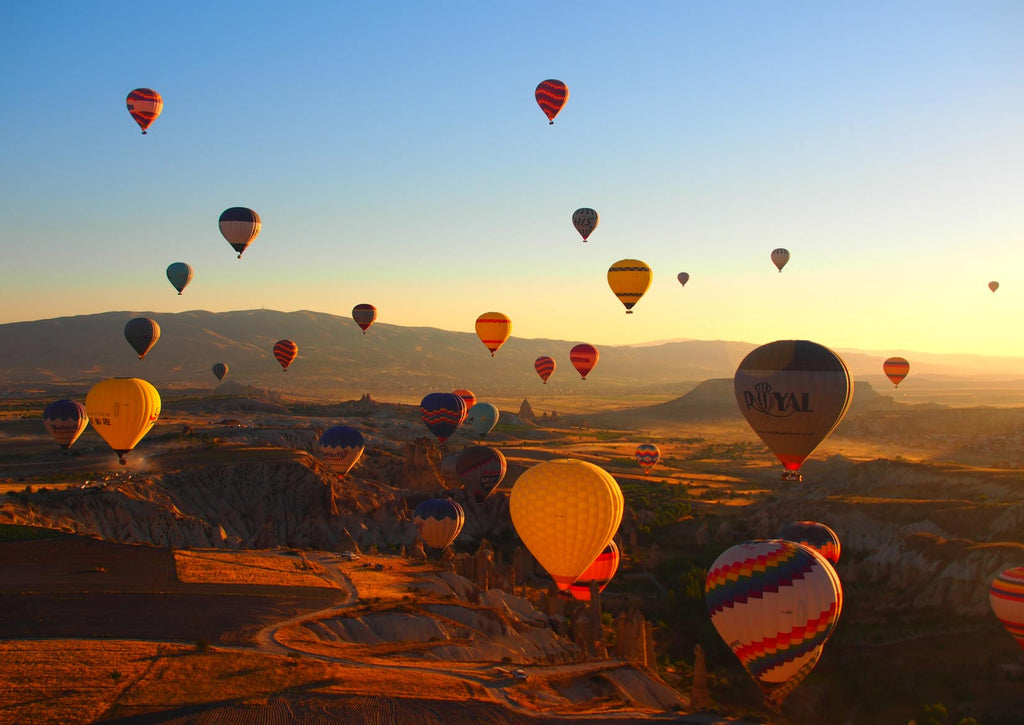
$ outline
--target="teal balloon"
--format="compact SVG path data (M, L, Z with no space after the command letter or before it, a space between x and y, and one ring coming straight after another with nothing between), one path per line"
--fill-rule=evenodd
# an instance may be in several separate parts
M468 411L465 423L471 427L480 437L485 437L494 428L498 421L499 417L499 411L495 406L489 403L476 403Z
M172 285L178 292L180 296L183 290L193 278L193 270L191 266L183 262L175 262L168 266L166 273L168 279Z

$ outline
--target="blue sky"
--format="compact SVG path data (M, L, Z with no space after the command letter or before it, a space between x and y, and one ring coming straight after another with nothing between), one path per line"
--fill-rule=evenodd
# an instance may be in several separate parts
M478 314L497 309L513 318L513 335L620 344L672 338L731 339L759 343L789 336L897 354L909 350L1024 355L1024 341L1012 334L1024 300L1024 43L1024 5L1018 2L554 3L73 3L32 2L0 6L0 100L2 231L8 282L0 293L0 322L122 310L311 309L345 315L360 301L378 305L380 322L470 331ZM628 317L606 285L606 268L621 258L640 258L655 270L653 286ZM262 214L264 230L239 262L216 227L221 210L246 205ZM125 95L134 87L154 87L165 99L164 113L143 137L125 109ZM571 88L567 106L550 127L532 97L537 82L558 77ZM587 245L580 242L569 218L582 205L597 208L602 220ZM179 298L163 275L175 260L192 264L196 278ZM780 276L768 260L771 249L789 248L793 259ZM674 280L680 270L692 275L685 289Z

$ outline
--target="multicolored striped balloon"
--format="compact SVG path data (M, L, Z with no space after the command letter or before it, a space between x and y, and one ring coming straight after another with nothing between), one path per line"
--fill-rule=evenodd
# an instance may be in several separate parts
M769 704L775 707L807 676L820 657L822 648L836 626L842 607L842 588L835 570L820 554L801 544L780 540L759 540L742 543L726 550L712 565L706 581L706 603L713 625L760 688Z
M626 309L626 314L632 314L632 309L649 288L652 280L652 271L646 263L635 259L623 259L613 264L609 269L607 275L608 284L613 292Z
M535 90L535 98L538 104L549 120L549 124L553 124L555 118L564 106L569 96L567 85L560 80L550 79L540 83Z
M582 242L587 242L590 234L592 234L599 222L599 216L597 211L591 208L580 208L575 211L572 216L572 222L577 231L582 237Z
M581 576L570 585L568 591L576 600L585 601L590 601L590 583L597 583L599 593L605 589L617 571L620 560L620 550L613 539L604 550L584 572Z
M363 331L364 336L366 331L373 323L376 319L377 315L377 309L373 304L362 303L356 305L352 311L352 317L357 324Z
M657 464L660 459L660 450L656 445L649 443L638 444L635 453L635 458L639 465L644 469L645 473L649 473L652 468Z
M596 347L586 343L582 343L574 346L570 351L570 361L575 368L580 374L582 379L586 381L586 377L596 365L599 359L599 353Z
M238 259L242 258L242 254L260 233L262 225L261 218L254 210L243 207L231 207L222 212L219 219L219 228L224 237L238 254Z
M493 357L495 352L507 341L511 333L511 319L506 315L499 312L487 312L478 317L475 324L475 328L478 336L488 349Z
M462 398L466 405L467 412L474 404L475 406L477 399L475 394L471 391L467 389L456 389L452 392Z
M464 400L459 396L453 393L430 393L423 398L420 405L421 418L429 431L443 444L457 430L466 417L467 411Z
M298 347L296 343L287 339L277 341L273 348L273 354L282 367L285 372L292 362L296 359L298 352Z
M140 127L144 135L148 133L148 128L162 112L163 102L160 94L149 88L137 88L129 93L126 100L127 107L132 117Z
M909 371L909 363L905 358L899 357L889 357L883 364L883 372L894 385L896 387L905 378Z
M85 407L82 403L73 400L63 399L51 403L46 406L43 413L44 426L63 451L67 451L87 427L89 422Z
M548 356L541 356L535 359L534 367L537 373L544 383L545 384L556 368L556 363L554 359Z
M326 429L319 439L319 446L321 455L340 480L358 463L364 451L364 440L360 430L347 426L340 425Z
M839 538L835 531L824 524L812 521L794 521L783 526L778 533L779 538L796 543L802 544L818 552L833 565L838 563L841 548Z
M991 584L989 594L991 606L995 615L1024 650L1024 565L1004 570L994 578Z
M443 549L450 545L458 536L464 524L465 518L464 509L456 502L449 499L429 499L418 505L413 514L413 521L421 537L426 545L436 549Z

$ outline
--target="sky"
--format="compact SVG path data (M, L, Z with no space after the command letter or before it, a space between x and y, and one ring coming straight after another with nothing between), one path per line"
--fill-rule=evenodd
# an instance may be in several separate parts
M1017 0L805 2L294 2L97 2L0 3L0 244L7 277L0 294L0 323L120 310L168 313L190 310L307 309L347 316L358 302L377 305L379 322L472 332L477 315L496 310L511 316L514 336L618 344L685 338L763 342L790 337L895 355L913 351L1024 355L1018 322L1024 302L1024 4ZM607 285L607 267L624 258L641 259L655 272L651 288L628 316ZM217 229L219 214L232 205L256 209L263 231L240 261ZM160 92L165 109L144 137L128 113L124 98L137 86ZM566 82L571 96L552 126L534 102L535 85L550 77ZM597 209L601 223L584 244L569 220L580 206ZM191 263L196 277L180 297L164 276L167 264ZM792 260L780 274L768 258L774 247L789 248Z

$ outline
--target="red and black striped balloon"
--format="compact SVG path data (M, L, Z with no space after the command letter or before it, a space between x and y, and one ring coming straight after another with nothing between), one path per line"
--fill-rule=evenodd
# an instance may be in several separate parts
M549 124L553 124L555 118L564 106L569 96L567 85L560 80L550 79L540 83L535 90L535 97L538 104L549 120Z

